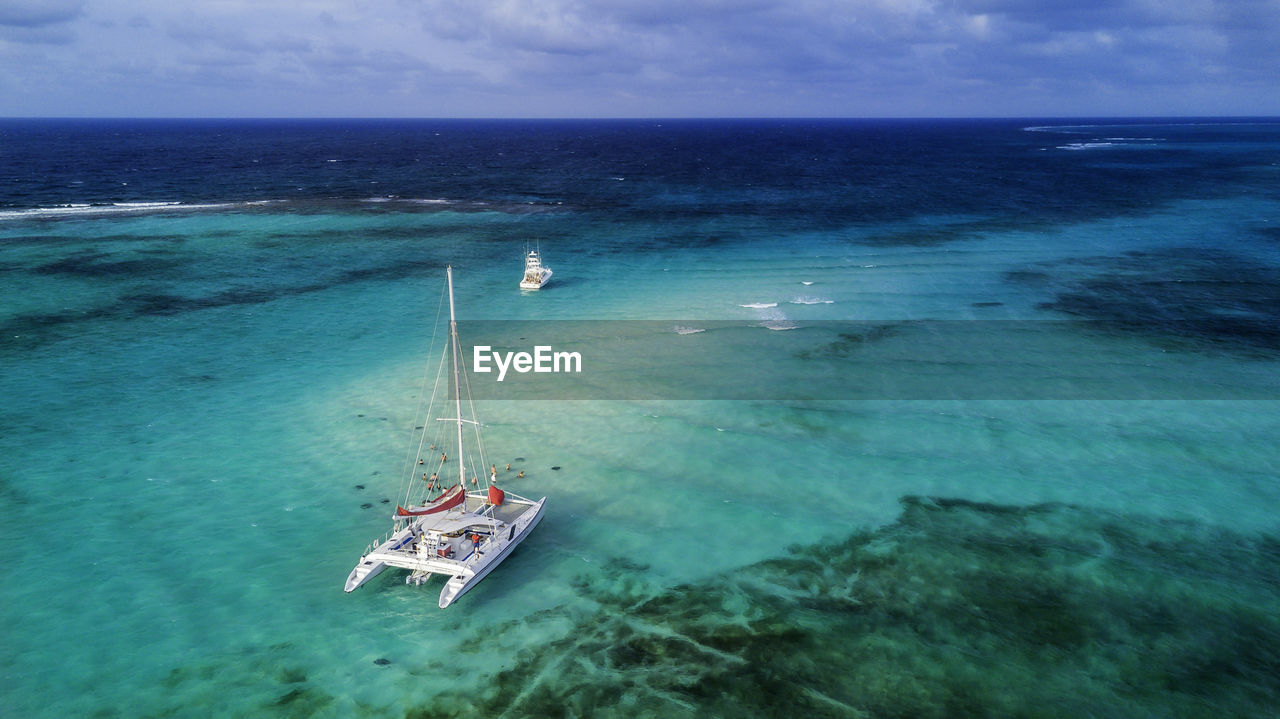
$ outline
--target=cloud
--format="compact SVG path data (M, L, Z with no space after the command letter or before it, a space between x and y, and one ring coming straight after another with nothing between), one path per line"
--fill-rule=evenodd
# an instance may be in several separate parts
M39 104L39 92L63 92L71 105L77 93L111 103L112 93L85 91L121 83L182 115L211 106L245 114L318 113L356 106L365 114L774 115L809 114L1070 114L1181 108L1188 98L1235 97L1237 106L1278 110L1280 0L1082 0L1065 4L1058 0L483 0L189 0L113 0L112 4L67 0L0 0L0 92L27 88L26 101ZM40 82L41 72L65 79L55 90ZM216 107L201 95L201 87L220 88ZM1229 108L1205 104L1215 113Z
M434 0L421 10L423 27L435 37L465 43L477 56L500 62L514 79L556 74L586 77L599 73L660 71L661 77L712 80L745 72L767 76L819 73L908 54L904 40L909 40L919 6L909 3L752 0L713 0L709 2L658 0L644 3L612 1L558 0L508 0L479 4L462 0Z
M1160 3L1143 0L1086 0L1065 4L1050 0L958 0L950 6L957 16L982 17L981 42L957 43L951 54L957 73L975 80L1030 83L1047 81L1102 80L1113 86L1176 85L1208 80L1217 73L1221 79L1251 75L1259 66L1275 68L1279 55L1273 39L1280 35L1280 3L1273 0L1242 0L1230 3L1197 2Z
M0 0L0 40L29 45L71 45L76 39L76 34L70 30L70 23L83 15L85 0Z
M83 12L84 0L4 0L0 5L0 26L33 28L70 21L80 16Z

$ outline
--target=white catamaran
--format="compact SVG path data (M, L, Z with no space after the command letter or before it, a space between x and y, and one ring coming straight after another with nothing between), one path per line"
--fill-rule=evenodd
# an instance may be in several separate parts
M457 453L451 458L442 440L424 450L434 429L448 427L425 422L409 456L417 455L416 463L406 460L408 488L404 492L405 506L397 505L391 531L368 546L346 581L345 592L351 592L391 566L411 570L406 583L423 584L435 573L448 576L439 598L439 605L443 610L478 583L513 551L542 519L546 498L535 501L502 490L496 486L496 465L490 465L490 475L484 476L484 449L471 400L467 397L472 419L463 419L462 388L466 375L460 371L458 338L454 310L451 266L446 271L448 281L450 342L454 388L453 417L438 418L438 422L456 424L456 445L447 448ZM464 446L464 425L471 425L475 434L473 452ZM436 379L438 389L444 364L443 355ZM427 416L434 410L434 391ZM473 461L478 458L480 471L476 473ZM427 468L437 470L428 476Z
M525 271L520 285L520 289L533 290L541 288L549 281L553 273L551 269L541 264L539 249L528 250L526 257Z

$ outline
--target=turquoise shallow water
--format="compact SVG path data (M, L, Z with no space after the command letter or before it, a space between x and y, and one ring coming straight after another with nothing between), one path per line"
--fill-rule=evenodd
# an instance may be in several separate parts
M1276 345L1252 321L1276 306L1275 187L1250 181L1238 196L1193 196L1075 218L1017 218L978 208L814 224L744 212L702 214L707 194L683 184L661 201L692 206L639 216L566 204L423 205L343 201L6 217L0 225L0 263L6 287L0 344L0 552L10 579L1 586L3 713L15 716L219 716L580 715L619 702L618 714L773 714L783 700L817 715L1260 714L1276 696L1277 522L1280 503ZM488 450L529 475L508 485L525 496L548 496L548 517L517 554L449 611L436 609L434 588L408 588L393 572L348 596L340 586L367 542L386 530L408 445L445 263L454 264L463 321L630 320L686 326L736 320L760 333L760 355L708 332L669 337L701 343L697 358L713 375L786 374L924 360L949 383L971 382L988 369L938 358L928 336L898 330L834 343L812 326L833 322L1101 320L1105 332L1048 322L1034 346L992 338L989 352L1086 383L1100 355L1179 376L1153 398L964 397L726 400L694 393L652 400L482 401ZM557 277L543 293L515 290L523 241L537 237ZM1031 676L1050 678L1036 692L998 689ZM604 380L644 385L629 365ZM1027 152L1082 153L1039 141Z

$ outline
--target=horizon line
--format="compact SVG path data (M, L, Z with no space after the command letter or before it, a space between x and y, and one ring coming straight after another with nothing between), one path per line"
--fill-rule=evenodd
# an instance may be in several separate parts
M22 121L59 120L82 121L94 120L141 121L432 121L505 121L524 122L537 121L560 122L585 121L653 122L670 121L933 121L954 120L958 121L1101 120L1280 120L1280 115L1183 115L1175 114L1103 115L1082 114L1076 115L948 115L855 116L851 115L813 116L702 116L698 115L680 116L474 116L294 116L138 115L48 115L12 116L0 115L0 121Z

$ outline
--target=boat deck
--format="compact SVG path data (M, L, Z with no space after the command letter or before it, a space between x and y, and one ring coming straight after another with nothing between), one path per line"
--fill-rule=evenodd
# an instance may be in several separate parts
M537 503L510 498L501 505L494 508L493 515L495 519L505 524L509 524L514 522L526 512L535 507Z
M388 565L454 575L465 566L468 557L450 558L425 557L418 552L417 542L427 531L448 534L474 530L487 539L515 523L528 512L536 510L538 503L522 498L509 496L503 504L492 508L493 519L478 513L488 505L482 498L468 496L464 507L437 514L418 517L413 524L390 537L366 558L387 563Z

